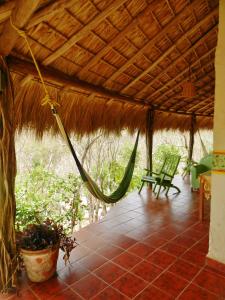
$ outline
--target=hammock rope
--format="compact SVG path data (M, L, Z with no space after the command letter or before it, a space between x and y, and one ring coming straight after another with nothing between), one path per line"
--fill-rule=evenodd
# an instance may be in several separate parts
M88 174L83 167L80 162L77 156L70 139L68 135L65 130L60 117L56 110L55 106L59 106L59 103L51 98L49 94L45 83L38 64L35 57L27 37L26 32L22 30L17 28L13 23L10 16L10 21L11 25L21 37L25 40L37 71L43 87L46 96L42 100L42 105L50 105L51 110L55 118L60 131L62 136L65 140L75 161L81 177L87 188L92 195L96 198L106 203L115 203L122 199L126 193L128 189L133 176L134 169L138 143L139 139L140 131L138 131L134 147L127 165L125 170L124 175L118 187L111 195L107 196L101 191L97 185Z

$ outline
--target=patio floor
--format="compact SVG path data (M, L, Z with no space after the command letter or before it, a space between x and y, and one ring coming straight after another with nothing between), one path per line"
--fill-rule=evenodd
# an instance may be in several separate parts
M179 299L183 300L220 299L225 299L225 276L214 271L205 265L205 259L208 249L209 207L206 207L206 220L200 224L198 220L198 193L191 193L189 184L178 177L176 182L182 191L179 195L172 195L167 199L163 197L157 200L152 195L150 190L144 189L141 195L134 192L115 206L108 214L106 218L96 224L87 227L75 234L80 245L72 252L70 266L65 267L62 259L59 260L58 269L58 276L44 283L38 284L31 283L23 276L20 283L20 296L6 296L0 299L17 299L28 300L39 299L48 300L52 299L69 300L87 299L100 300L121 300L130 299L145 300L149 299L156 300Z

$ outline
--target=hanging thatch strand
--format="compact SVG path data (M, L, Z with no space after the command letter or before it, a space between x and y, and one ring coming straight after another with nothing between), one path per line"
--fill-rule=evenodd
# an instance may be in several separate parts
M156 110L156 129L172 129L189 130L191 115L195 115L198 128L212 128L215 74L214 69L215 50L217 42L218 8L219 0L185 0L117 1L113 0L103 1L70 1L62 0L52 1L40 0L30 1L26 0L0 6L0 20L2 25L0 29L0 54L10 54L10 71L13 75L17 94L16 108L17 128L28 127L35 128L39 136L46 129L57 131L49 113L42 107L39 111L42 90L27 44L22 36L12 39L16 32L11 24L25 32L51 94L56 97L58 90L61 94L61 117L65 120L67 129L79 134L89 133L101 128L107 132L111 131L118 132L125 128L132 132L139 127L144 132L147 109ZM192 82L192 93L183 91L184 83ZM40 121L39 113L45 118ZM10 36L10 46L6 41ZM7 34L10 25L11 35Z
M14 112L13 95L9 76L3 60L1 58L0 64L0 68L5 75L5 87L0 94L0 291L5 291L14 286L15 286L16 274L16 257L15 234L15 214L16 208L14 192L15 185L16 167L15 149L14 140Z

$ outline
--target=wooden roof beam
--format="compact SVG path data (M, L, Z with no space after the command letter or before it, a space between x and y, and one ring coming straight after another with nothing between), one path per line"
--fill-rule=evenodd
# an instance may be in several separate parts
M12 10L13 9L15 5L15 1L10 1L0 5L0 23L4 22L6 19L10 17Z
M178 110L182 107L183 108L185 107L184 102L186 100L186 102L189 101L194 101L192 100L197 101L198 99L202 99L205 96L207 96L207 99L208 97L209 99L208 94L209 93L204 91L202 94L198 95L198 94L194 97L191 99L186 99L185 98L183 102L182 100L184 99L181 96L180 98L176 97L180 95L175 94L177 95L171 96L171 98L176 98L178 100L175 104L173 104L166 108L167 109L171 109ZM208 82L206 82L201 88L201 89L205 87L208 87ZM162 103L164 104L169 100L167 100ZM181 104L178 101L181 100L182 102ZM213 73L211 72L209 73L207 74L209 74ZM199 79L200 81L200 78Z
M145 9L139 13L126 27L120 32L104 47L89 60L83 68L79 71L78 76L78 77L82 78L93 65L100 60L103 56L107 54L115 44L116 43L120 42L126 35L127 33L131 31L137 26L138 26L138 18L145 14L146 9L145 11ZM156 0L152 2L155 2L159 0Z
M38 7L40 0L17 0L16 3L11 15L12 21L14 25L20 29L24 28L24 27L34 12ZM4 56L8 55L10 53L14 46L19 36L17 32L15 30L11 25L10 20L8 19L5 24L3 30L3 31L0 37L0 54Z
M203 107L200 108L195 111L195 112L199 112L203 110L203 114L205 109L205 111L208 111L210 107L210 109L215 106L214 105L211 101L210 103L209 103Z
M104 86L105 86L111 81L115 79L120 74L125 71L128 67L130 65L136 62L136 60L140 57L138 56L146 51L147 51L153 47L154 47L155 43L161 39L163 39L165 35L168 31L169 27L176 26L179 22L183 21L184 16L188 13L190 14L192 13L194 8L199 2L198 0L194 0L189 4L175 17L158 33L148 42L147 42L145 46L140 49L136 54L131 57L133 58L128 59L126 63L122 66L117 71L112 74L112 76L105 81ZM217 14L218 12L218 8L216 8Z
M77 42L87 34L93 29L103 20L109 16L113 11L117 9L124 4L127 0L115 0L104 10L99 14L91 21L74 35L70 38L59 48L54 52L47 57L42 63L44 65L48 65L62 55L68 50Z
M218 9L216 8L210 12L208 15L199 22L197 23L189 30L184 34L167 50L155 61L146 69L138 76L135 77L128 85L124 87L121 91L123 93L130 87L144 76L150 72L156 67L170 54L175 50L176 50L177 46L178 45L190 35L190 33L194 31L204 24L206 22L210 20L212 16L214 16L217 12L218 14ZM210 32L213 28L214 30L215 25L210 29ZM201 41L202 37L197 41ZM190 48L193 47L193 45L191 45Z
M215 96L213 95L201 101L200 99L201 102L196 103L196 104L189 109L188 108L187 112L192 112L192 111L206 102L210 100Z
M167 73L170 69L176 66L177 62L181 61L183 59L193 51L193 49L192 47L176 59L165 69L157 76L151 81L140 91L135 94L135 97L139 98L149 87L159 80L159 79L162 75ZM215 52L215 48L211 49L210 49L207 53L200 57L193 63L189 66L184 69L179 75L174 78L173 78L168 82L166 84L167 86L169 83L169 82L174 81L176 77L177 78L181 76L186 72L193 66L198 62L202 61L200 60L212 53ZM203 41L199 40L195 43L194 48L199 46L202 42ZM151 97L155 94L154 93L158 92L158 90L152 94ZM161 88L161 89L165 87L165 85Z
M170 88L168 87L172 84L171 83L177 80L185 74L189 69L194 67L200 62L201 64L201 60L205 59L207 57L212 54L215 54L215 49L217 48L213 48L208 52L200 57L199 59L194 62L188 67L186 68L180 73L175 77L170 80L166 83L160 88L158 89L153 93L149 96L146 98L151 100L151 98L158 94L160 92L166 87ZM203 67L207 66L209 62L208 62L201 66ZM210 64L212 61L213 60L210 60Z
M58 0L46 5L46 6L35 13L26 26L26 29L29 29L36 25L37 25L42 22L47 20L52 17L66 8L71 7L74 2L74 0L69 0L71 1L65 0Z
M156 102L155 100L155 104L159 105L159 106L163 105L163 104L168 101L161 101L160 103L160 99L164 96L168 96L166 95L171 91L166 91L168 92L164 93L159 97L158 98ZM181 86L182 84L183 83L187 81L187 78L185 78L182 80L174 86L173 85L172 89L176 89L176 88ZM206 77L207 76L208 76L214 72L214 69L208 73L204 73L204 75L198 78L197 81L198 81ZM209 66L214 62L212 61L208 62L203 66L205 67ZM171 96L168 97L176 97L179 95L175 94ZM194 85L197 83L193 82ZM198 72L199 72L199 70L195 71ZM195 74L194 72L193 74Z
M59 71L49 67L48 68L43 66L39 65L42 75L46 82L50 82L61 88L65 87L73 89L77 89L100 95L104 97L128 103L133 104L144 106L149 106L148 103L141 102L130 97L123 96L115 92L110 91L105 89L77 79L72 78L69 76ZM27 74L31 75L35 78L39 79L37 71L33 63L10 56L9 55L8 62L10 70L20 74Z
M29 74L25 76L20 82L20 86L23 87L29 83L33 78L33 76Z

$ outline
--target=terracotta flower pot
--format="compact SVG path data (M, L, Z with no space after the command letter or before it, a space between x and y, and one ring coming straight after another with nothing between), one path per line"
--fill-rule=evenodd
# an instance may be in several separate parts
M58 246L55 247L36 251L21 249L21 252L24 262L28 277L32 282L42 282L47 280L53 276L55 274L59 250Z

